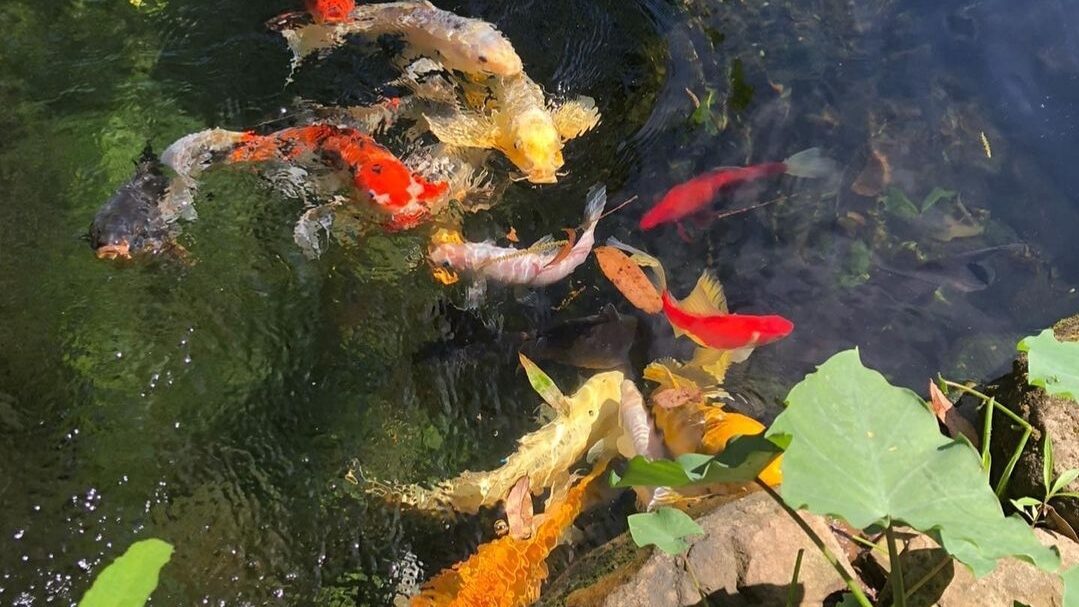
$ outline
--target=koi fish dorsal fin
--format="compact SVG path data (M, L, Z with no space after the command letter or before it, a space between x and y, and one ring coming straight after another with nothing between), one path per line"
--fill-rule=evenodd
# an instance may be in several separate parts
M600 122L600 115L593 99L582 95L578 99L566 102L552 109L551 114L556 129L563 140L573 139L594 128Z
M687 313L702 316L709 316L728 313L725 295L719 281L709 272L705 270L699 278L695 287L687 297L679 302L679 306Z

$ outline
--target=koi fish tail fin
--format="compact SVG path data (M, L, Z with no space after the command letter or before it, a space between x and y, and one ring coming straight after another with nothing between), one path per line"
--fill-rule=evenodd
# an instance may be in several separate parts
M595 225L601 217L607 202L606 187L600 183L592 187L588 193L583 225L585 229L589 228Z
M651 268L654 272L658 283L656 286L661 292L666 290L666 281L665 270L661 262L655 257L643 251L622 242L618 240L614 237L610 237L606 242L607 245L620 250L628 254L632 260L640 266Z
M730 362L734 364L738 364L746 361L753 352L755 348L752 346L747 346L745 347L730 351Z
M833 160L823 155L820 148L811 148L795 154L784 161L787 175L805 178L825 178L837 174L839 170L838 164Z

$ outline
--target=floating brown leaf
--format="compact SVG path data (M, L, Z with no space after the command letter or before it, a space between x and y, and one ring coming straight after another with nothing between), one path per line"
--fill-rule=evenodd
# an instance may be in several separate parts
M517 481L506 498L505 507L509 529L509 534L516 539L522 540L531 537L533 520L533 504L530 492L530 482L528 476L522 476Z
M602 272L615 286L634 306L643 311L652 314L659 313L662 309L662 301L659 293L640 267L623 252L613 247L607 246L600 246L594 250Z
M556 255L547 265L552 266L560 262L569 255L573 248L576 241L576 230L569 228L564 228L564 231L567 235L567 239Z
M519 238L516 231L514 227L511 226L505 237L509 241L515 243L519 243Z
M938 420L946 426L949 435L953 438L957 438L960 434L966 437L976 449L980 447L978 433L967 419L961 416L947 397L934 382L930 381L931 406Z

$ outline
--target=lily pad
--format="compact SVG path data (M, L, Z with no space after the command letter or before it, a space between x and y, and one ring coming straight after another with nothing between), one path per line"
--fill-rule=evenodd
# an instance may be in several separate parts
M1079 607L1079 566L1074 566L1061 573L1061 578L1064 585L1063 602L1065 607Z
M1031 385L1044 388L1049 394L1067 397L1079 402L1079 342L1059 342L1050 328L1036 336L1026 338L1019 343L1018 350L1028 354L1028 380Z
M1041 545L1028 526L1019 518L1005 516L982 471L978 456L964 443L941 436L935 416L915 392L890 385L880 373L863 367L857 349L835 355L790 391L787 407L766 434L787 447L782 464L782 496L789 505L821 514L841 517L857 528L898 523L939 537L942 547L980 577L992 571L998 559L1011 555L1053 572L1060 565L1059 553Z
M703 530L695 521L682 511L668 507L663 507L653 512L636 514L628 516L628 524L631 537L638 546L656 545L659 549L669 554L680 554L688 548L688 544L683 539L688 536L704 534Z
M157 586L160 569L172 558L173 546L159 539L148 539L136 543L129 547L127 551L102 571L79 603L79 607L142 607Z

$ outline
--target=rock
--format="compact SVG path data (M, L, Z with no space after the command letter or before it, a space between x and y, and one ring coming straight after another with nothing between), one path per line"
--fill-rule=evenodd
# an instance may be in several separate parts
M907 542L901 557L906 585L909 589L917 582L939 568L926 583L907 600L907 607L1011 607L1017 602L1031 606L1058 607L1062 605L1063 585L1058 575L1041 570L1028 563L1014 559L1002 559L992 573L977 580L968 568L952 559L930 538L919 534ZM1060 551L1064 570L1079 561L1079 545L1063 537L1042 529L1034 529L1035 534L1044 545L1055 545ZM879 550L870 551L868 558L885 573L888 569L886 545L882 539ZM886 585L882 590L879 603L883 605L891 604L891 587Z
M540 605L564 605L568 607L676 607L703 604L731 606L772 606L785 604L798 552L804 550L795 598L798 605L822 605L826 597L845 588L845 583L793 520L766 493L758 492L738 500L724 504L696 520L707 533L691 540L691 546L685 555L671 556L658 551L639 549L625 536L587 556L569 569L548 588ZM842 550L823 518L803 512L806 520L834 554L843 555ZM597 575L596 564L605 560L615 563L610 573Z
M1079 404L1068 398L1051 396L1042 389L1028 385L1026 355L1021 353L1014 363L1012 372L987 386L986 393L1030 423L1034 427L1034 431L1019 459L1009 482L1006 495L1012 499L1027 496L1039 498L1044 497L1042 449L1045 435L1052 437L1054 460L1054 477L1066 470L1079 467ZM1010 422L1004 416L998 415L994 419L991 447L992 459L992 478L995 485L1021 438L1023 428ZM1079 500L1068 498L1057 498L1050 503L1065 521L1074 528L1079 529ZM1062 321L1053 328L1058 340L1079 341L1079 315ZM1079 491L1079 480L1068 486L1068 491Z

